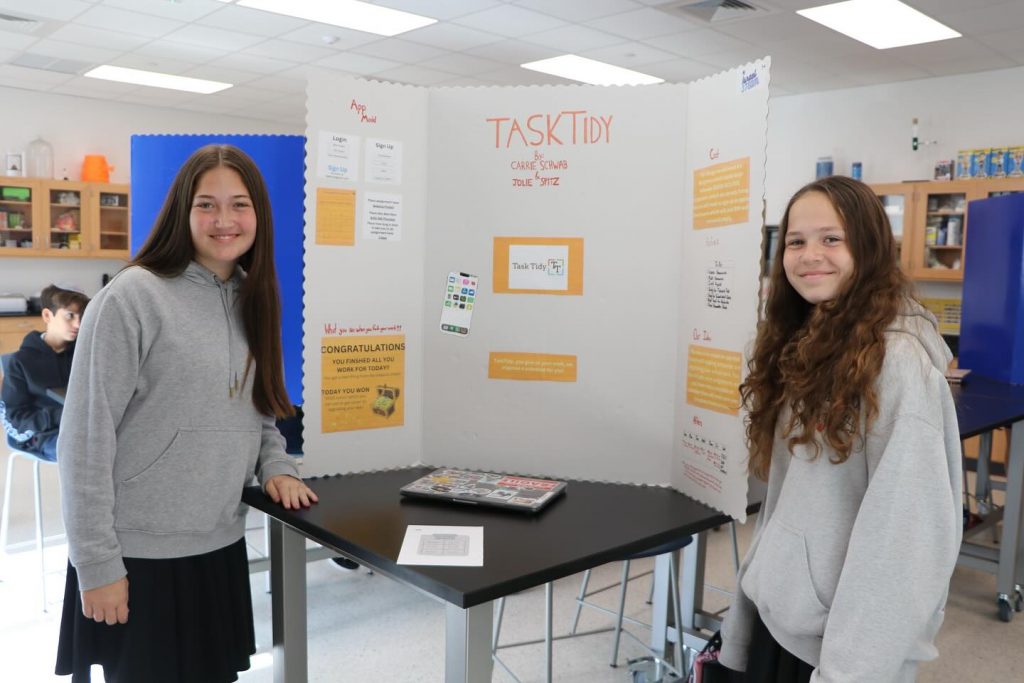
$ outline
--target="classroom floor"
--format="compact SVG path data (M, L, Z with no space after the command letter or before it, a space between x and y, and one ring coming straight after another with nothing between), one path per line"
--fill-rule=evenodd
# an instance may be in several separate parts
M442 605L412 589L365 570L344 571L323 560L308 564L309 683L333 683L337 681L385 681L389 683L443 682L444 620ZM922 666L921 683L1004 683L1017 679L1024 668L1024 612L1008 624L996 620L994 576L959 567L954 575L945 623L938 639L939 659ZM47 565L55 570L48 576L49 612L41 612L37 556L31 549L0 558L0 657L4 663L4 680L34 683L67 680L52 675L63 583L64 546L56 545L47 548ZM627 683L631 678L623 661L643 654L630 638L623 638L619 668L609 667L611 633L555 641L553 678L561 683ZM259 651L250 670L240 675L242 683L272 683L270 598L266 590L266 573L251 575ZM542 636L543 589L535 589L509 598L501 636L504 643ZM731 591L732 563L728 529L710 533L708 581ZM543 652L540 644L502 651L503 658L524 683L543 681ZM578 575L555 583L555 634L566 632L572 619L573 599L579 587ZM634 580L627 596L627 615L647 620L649 577ZM621 565L615 564L596 570L592 587L616 583ZM607 617L585 609L580 630L599 628L609 623ZM262 523L254 515L250 535L254 553L262 548ZM725 607L728 598L709 588L704 599L708 608ZM740 527L741 552L745 549L753 524ZM493 682L510 683L514 680L496 666ZM634 573L650 568L651 560L634 563ZM613 603L612 590L597 599L608 607ZM646 641L646 632L636 630Z

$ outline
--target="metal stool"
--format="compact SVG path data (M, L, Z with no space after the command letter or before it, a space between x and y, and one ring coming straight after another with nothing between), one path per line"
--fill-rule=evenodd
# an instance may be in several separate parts
M626 633L646 648L646 645L633 634L623 629L623 621L650 629L650 624L624 616L626 592L629 581L652 573L648 571L629 578L629 570L632 561L669 553L671 607L675 623L680 625L680 603L679 578L675 552L690 544L693 540L692 536L684 536L651 549L629 556L623 560L620 582L587 592L588 585L592 570L587 570L584 575L576 602L576 609L570 634L576 634L582 608L586 607L609 615L615 618L614 631L610 665L617 666L618 653L622 633ZM619 585L618 608L614 611L588 601L587 598L615 587ZM677 663L682 661L678 652L676 659Z
M585 572L583 583L577 602L577 609L571 633L554 636L552 626L553 584L545 583L545 638L503 644L499 644L505 597L498 598L492 641L492 660L516 681L520 680L500 658L497 653L498 648L508 648L541 643L545 644L545 682L552 683L553 641L565 638L615 631L612 666L615 666L621 633L637 638L628 631L623 631L621 622L626 621L648 627L651 625L624 616L625 593L628 576L629 563L633 560L670 553L670 583L673 614L676 624L681 623L680 600L677 565L674 552L688 545L692 540L692 536L685 536L651 549L624 558L623 579L619 599L619 611L615 612L585 601L585 597L615 586L614 585L589 593L585 593L591 570ZM580 610L583 605L616 616L616 626L577 633L577 627ZM681 662L681 645L676 643L676 663Z
M40 464L56 464L43 459L32 453L12 448L8 457L7 474L2 511L2 521L0 521L0 551L7 555L11 492L14 470L15 459L23 459L33 464L34 490L35 531L36 548L39 556L40 568L40 581L42 596L43 611L47 612L43 523L40 476Z

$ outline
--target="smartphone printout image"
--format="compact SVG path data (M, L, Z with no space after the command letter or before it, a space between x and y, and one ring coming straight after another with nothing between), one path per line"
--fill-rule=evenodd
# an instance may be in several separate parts
M472 315L476 300L478 277L467 273L457 272L449 272L447 279L440 323L440 330L445 333L464 336L469 333Z

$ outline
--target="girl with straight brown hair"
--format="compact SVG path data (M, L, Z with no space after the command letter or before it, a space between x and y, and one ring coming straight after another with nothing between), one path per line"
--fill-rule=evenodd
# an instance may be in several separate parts
M241 503L241 490L255 475L271 498L289 508L311 505L317 498L303 483L275 425L275 418L293 414L283 381L280 333L280 307L273 255L273 229L268 192L257 166L240 149L214 144L195 151L178 171L151 234L134 260L96 296L82 320L58 444L60 474L69 559L56 672L87 682L92 664L102 665L106 682L178 683L235 681L256 650L244 533L246 506Z
M765 317L759 326L748 374L740 389L748 414L749 470L768 482L768 494L759 514L751 546L741 566L734 599L724 623L720 662L747 683L906 682L915 680L918 663L938 656L934 646L962 533L960 440L953 401L944 373L952 357L932 317L913 297L898 264L896 245L882 204L867 185L837 175L813 182L795 193L780 224L779 252L773 264Z

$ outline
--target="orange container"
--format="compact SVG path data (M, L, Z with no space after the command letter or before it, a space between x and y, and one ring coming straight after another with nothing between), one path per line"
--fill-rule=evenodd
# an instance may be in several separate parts
M108 165L104 155L85 155L81 172L81 179L84 181L109 183L109 173L115 168Z

